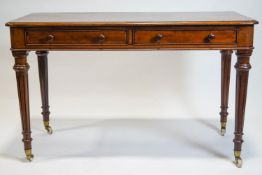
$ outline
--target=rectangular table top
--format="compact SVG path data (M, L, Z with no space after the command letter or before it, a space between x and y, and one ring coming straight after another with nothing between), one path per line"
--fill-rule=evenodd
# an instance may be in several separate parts
M29 27L52 26L113 26L124 26L155 25L251 25L259 23L255 20L235 12L88 12L86 13L33 13L28 15L6 23L6 26L17 27Z

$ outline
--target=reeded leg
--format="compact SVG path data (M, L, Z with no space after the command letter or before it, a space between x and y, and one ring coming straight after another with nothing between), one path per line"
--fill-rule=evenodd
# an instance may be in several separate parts
M36 51L37 57L38 55L38 60L39 76L41 93L42 105L42 113L44 126L48 133L51 134L53 133L52 129L49 124L49 117L50 113L49 108L48 89L48 61L47 59L48 51Z
M226 125L228 113L227 108L228 110L228 104L229 88L230 80L231 62L231 56L233 52L232 50L221 50L221 107L220 105L221 110L220 114L221 130L221 134L223 137L226 131Z
M241 152L241 148L243 141L242 137L243 133L244 119L245 114L246 98L247 94L248 78L249 71L251 68L251 66L249 62L250 57L252 53L252 50L237 50L237 62L235 66L237 74L236 75L236 87L235 116L235 133L234 131L235 137L233 141L234 143L234 150L235 162L236 166L240 168L242 165Z
M32 142L30 126L30 118L29 103L29 99L28 78L28 74L29 66L27 62L27 57L28 53L25 51L13 51L12 53L15 59L15 63L14 67L13 67L16 72L17 85L18 93L20 108L20 112L22 124L22 131L23 137L22 141L24 142L24 148L27 160L31 161L33 157L32 150L31 142Z

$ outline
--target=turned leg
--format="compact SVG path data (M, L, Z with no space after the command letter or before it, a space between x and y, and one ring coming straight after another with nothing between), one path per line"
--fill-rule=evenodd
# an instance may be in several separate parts
M37 57L38 55L38 60L39 76L41 93L42 105L42 113L44 126L48 133L51 134L53 133L52 129L49 124L49 117L50 113L49 108L48 89L48 61L47 59L48 51L36 51Z
M233 141L234 143L234 147L235 163L237 167L241 167L242 166L241 153L241 148L243 141L242 137L243 133L244 119L245 114L246 98L247 94L248 76L249 71L251 68L251 66L249 62L250 57L252 53L252 50L237 50L237 62L235 66L236 70L236 87L235 116L235 137Z
M13 51L12 53L15 59L15 63L14 67L13 67L16 72L17 85L20 108L20 112L22 125L22 131L23 137L22 141L24 142L24 148L27 160L31 161L33 157L32 150L31 142L32 142L30 126L30 119L29 102L29 98L28 79L28 75L29 65L27 62L27 57L28 53L25 51Z
M221 110L220 114L221 130L221 134L223 137L226 131L226 126L228 113L227 108L228 110L228 104L229 88L230 80L231 62L231 56L233 52L232 50L221 50L221 107L220 105Z

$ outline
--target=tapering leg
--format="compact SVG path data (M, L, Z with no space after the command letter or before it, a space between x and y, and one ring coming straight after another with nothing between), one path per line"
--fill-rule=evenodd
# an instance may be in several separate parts
M227 108L228 110L228 104L229 88L230 80L231 62L231 56L233 52L232 50L221 50L221 107L220 105L221 110L220 114L221 130L221 134L223 137L226 131L226 126L228 113Z
M252 53L252 50L237 50L237 62L235 66L236 70L236 87L235 116L235 137L233 141L234 143L234 147L235 163L237 167L241 167L242 166L241 153L241 149L243 141L242 137L243 133L244 119L245 114L246 98L247 94L248 78L249 71L251 68L251 66L249 62L250 57Z
M49 106L48 87L48 61L47 59L48 51L36 51L37 57L38 55L38 60L39 76L41 93L42 105L42 113L44 126L48 133L51 134L53 133L52 129L49 124L49 114L50 116Z
M32 150L31 142L32 142L30 126L30 119L29 102L29 98L28 79L28 75L29 65L27 62L27 57L28 53L25 51L13 51L12 53L15 59L15 63L14 67L13 67L16 72L17 85L20 108L20 112L22 125L22 131L23 137L22 141L24 142L24 148L27 160L31 161L33 157Z

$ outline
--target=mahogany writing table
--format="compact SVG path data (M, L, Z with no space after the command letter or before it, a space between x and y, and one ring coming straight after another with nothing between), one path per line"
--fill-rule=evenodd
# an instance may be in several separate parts
M33 158L31 142L32 142L30 126L28 77L29 64L27 62L27 56L29 51L36 51L38 59L39 73L42 102L42 112L45 129L52 134L52 130L49 124L48 77L48 64L47 59L48 51L57 50L67 51L74 50L156 50L160 49L173 50L220 50L221 54L221 110L220 114L221 130L221 134L224 135L226 128L230 76L231 56L235 49L238 62L235 65L236 73L235 125L234 152L236 166L241 167L242 161L240 156L241 150L246 100L247 93L248 75L251 66L249 62L253 49L253 40L254 24L258 23L257 21L234 12L188 12L184 13L178 12L105 12L101 13L34 13L9 22L5 25L10 27L11 37L11 50L15 60L14 69L16 73L20 110L22 122L23 138L25 153L28 160Z

